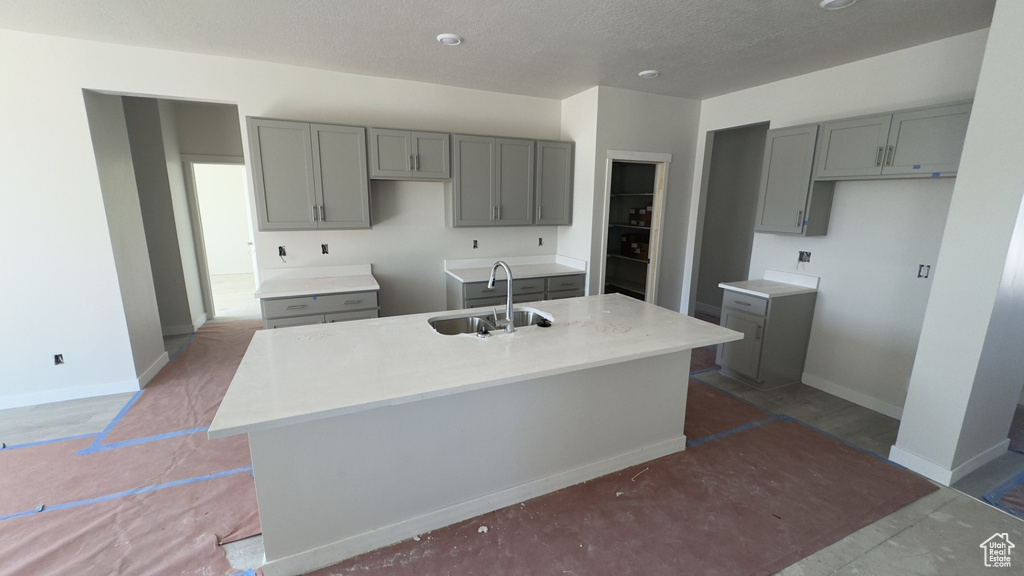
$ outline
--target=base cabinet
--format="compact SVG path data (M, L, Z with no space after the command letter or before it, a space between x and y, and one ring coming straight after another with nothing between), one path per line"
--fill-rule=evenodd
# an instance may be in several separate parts
M718 345L716 360L724 373L759 388L766 389L795 383L801 380L813 315L816 293L806 293L764 298L735 291L725 286L720 325L744 334L743 339Z
M578 297L585 296L585 274L571 274L546 277L520 278L513 278L513 303L518 303ZM493 288L488 289L487 282L462 282L447 275L447 308L451 310L472 308L504 306L507 302L507 280L496 281Z
M260 299L265 329L356 320L380 317L377 292L340 293L293 297Z

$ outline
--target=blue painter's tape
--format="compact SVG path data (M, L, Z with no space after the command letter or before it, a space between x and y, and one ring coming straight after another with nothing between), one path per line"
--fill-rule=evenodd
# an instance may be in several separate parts
M317 300L318 297L315 295L313 296L312 297L312 298L314 301Z
M118 413L98 436L94 440L90 446L78 453L80 455L89 451L99 446L103 440L113 429L117 425L127 412L131 408L141 395L142 391L141 390L133 395L122 409Z
M196 334L194 332L188 336L188 337L169 358L169 361L172 361L176 359L192 341Z
M1008 493L1024 483L1024 472L1020 472L989 493L983 496L984 500L994 506L1010 514L1019 518L1024 519L1024 513L1005 506L999 500Z
M235 574L231 576L255 576L255 571L252 569L247 569L246 571Z
M92 434L88 434L76 436L65 437L22 444L5 446L2 450L9 450L32 447L54 443L75 440L89 438L97 436L99 434L94 433Z
M913 165L912 169L913 168L915 170L919 170L921 169L921 165Z
M937 178L941 176L942 175L938 172L933 172L932 175L933 178Z
M128 490L95 498L59 504L45 506L45 512L78 507L125 497L193 483L215 479L252 471L252 466L235 469L203 476L190 478ZM38 508L0 517L0 521L21 517L40 512Z
M777 421L782 419L781 415L773 414L767 418L742 425L732 429L695 440L686 440L687 447L696 447L708 442L719 440L751 429L759 427L772 422Z
M136 438L108 444L100 444L95 442L88 447L78 452L77 455L86 455L99 452L127 447L157 441L194 434L207 432L209 427L201 427L146 437Z

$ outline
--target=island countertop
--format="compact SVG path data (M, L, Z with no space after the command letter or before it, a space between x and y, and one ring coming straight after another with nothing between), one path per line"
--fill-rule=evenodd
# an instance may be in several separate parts
M534 306L554 318L552 327L526 326L512 334L498 333L484 339L471 334L448 336L436 333L426 321L432 317L459 314L451 311L307 326L256 332L210 427L211 439L426 399L680 351L740 339L742 334L618 294L541 302Z

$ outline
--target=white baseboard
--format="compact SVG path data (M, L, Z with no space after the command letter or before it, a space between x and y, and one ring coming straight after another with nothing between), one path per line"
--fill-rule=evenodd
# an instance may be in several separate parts
M945 486L949 486L974 471L997 458L1006 452L1009 444L1008 438L999 442L951 470L906 450L895 445L891 447L889 459L909 469Z
M716 306L711 305L698 302L695 305L695 312L700 313L708 314L714 316L721 316L721 308Z
M805 371L801 378L802 382L807 385L893 418L900 420L903 408L867 395L811 374Z
M145 387L169 361L169 356L165 350L138 378L138 388L141 389Z
M461 503L353 537L328 544L312 550L268 562L261 566L264 576L286 576L306 573L391 544L545 494L670 454L685 450L686 436L659 443L494 493Z
M130 392L137 392L140 388L138 380L130 380L118 382L79 386L7 396L0 396L0 409L17 408L70 400L74 400Z

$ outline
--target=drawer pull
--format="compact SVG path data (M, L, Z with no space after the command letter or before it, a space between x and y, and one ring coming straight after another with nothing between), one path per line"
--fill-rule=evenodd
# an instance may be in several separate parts
M521 289L532 289L535 287L531 285L527 285L529 286L521 286Z
M740 301L736 300L732 303L750 307L752 305L748 302Z
M574 282L561 282L560 285L563 286L571 286L575 284Z
M296 304L294 305L290 305L286 306L286 310L296 310L306 308L306 304Z
M362 299L359 299L355 300L345 300L342 305L348 305L357 304L362 302Z

